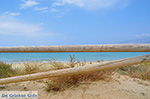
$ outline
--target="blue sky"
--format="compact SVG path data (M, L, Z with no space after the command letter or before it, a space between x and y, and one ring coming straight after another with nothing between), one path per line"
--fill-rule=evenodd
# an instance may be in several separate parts
M150 38L150 0L1 0L0 3L0 46L21 46L44 45L66 45L89 44L107 44L118 43L134 39L139 39L147 37Z

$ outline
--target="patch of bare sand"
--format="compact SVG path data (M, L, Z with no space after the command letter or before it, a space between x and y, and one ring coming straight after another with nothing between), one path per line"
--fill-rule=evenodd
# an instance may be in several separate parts
M150 99L150 81L144 81L139 79L135 79L128 76L120 75L116 73L113 76L113 80L108 82L103 80L92 82L84 82L79 85L79 86L68 89L64 91L58 92L47 92L46 89L46 85L47 84L43 83L43 80L33 81L23 82L19 83L11 84L0 86L0 91L10 91L8 90L22 91L35 90L39 92L40 99Z

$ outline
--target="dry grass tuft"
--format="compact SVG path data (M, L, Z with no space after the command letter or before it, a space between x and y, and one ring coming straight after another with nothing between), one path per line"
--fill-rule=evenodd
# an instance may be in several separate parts
M73 75L64 77L50 78L51 79L45 82L45 83L47 87L46 88L46 89L48 92L53 91L63 91L63 90L77 86L81 83L84 82L90 82L100 80L110 81L112 78L113 71L97 71L99 72L95 72L86 74Z
M0 78L4 78L14 76L15 75L15 71L12 69L11 65L3 63L4 62L0 62Z
M125 67L120 68L118 71L121 75L122 74L128 75L134 78L137 78L145 80L150 80L150 62L146 63L144 63L131 66Z
M100 80L110 81L112 77L113 71L113 70L109 71L101 71L95 72L84 74L74 75L62 77L50 78L49 79L49 80L45 82L46 86L47 86L46 89L48 92L51 91L63 91L63 90L77 86L81 83L84 82L89 82L93 81ZM76 60L74 55L70 55L70 60L68 64L62 64L64 63L53 61L55 62L51 62L51 64L54 68L55 69L62 69L71 67L82 66L83 66L87 63L85 62L81 62Z
M29 74L36 73L44 71L44 69L43 71L40 67L45 64L40 63L42 64L36 63L31 63L33 64L29 63L25 63L24 65L25 67L24 71L21 72L21 74Z
M49 69L42 67L46 64L44 63L33 62L29 63L22 63L22 65L19 65L23 67L22 69L17 67L17 68L14 69L18 77L19 74L20 75L33 74L34 73L43 72L49 70Z
M78 64L78 63L75 58L75 55L70 55L70 64L69 62L70 67L76 67L74 66Z
M55 61L51 61L53 62L50 62L50 64L53 68L53 70L55 70L67 68L64 63Z

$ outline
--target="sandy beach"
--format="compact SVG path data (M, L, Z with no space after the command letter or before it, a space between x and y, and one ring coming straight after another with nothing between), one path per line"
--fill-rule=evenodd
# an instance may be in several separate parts
M137 78L133 78L127 75L122 75L118 73L113 71L113 73L111 73L111 79L108 80L106 79L88 80L83 80L81 81L76 85L77 84L70 86L64 90L58 91L48 91L47 89L48 87L46 83L44 83L51 80L52 79L47 79L32 81L23 82L10 84L4 85L0 85L0 91L38 91L39 95L39 99L83 99L149 99L150 97L150 81L148 80L142 80ZM34 63L28 63L29 64L32 66L38 66L38 71L40 70L44 71L49 70L53 70L54 68L53 66L48 63L32 62ZM12 64L13 69L18 69L21 71L25 71L25 70L27 63L17 63L16 64ZM56 64L64 67L62 68L67 68L71 65L67 65L70 63L63 63L59 62ZM88 62L86 63L80 63L80 64L84 65L89 64L96 64L100 62ZM79 64L78 62L78 64L75 65L78 66Z
M67 90L59 92L47 92L45 88L46 88L46 86L43 82L43 80L35 81L31 81L19 83L6 85L0 86L0 90L3 91L38 91L39 93L39 99L77 99L149 99L150 97L150 81L145 81L133 78L127 76L123 76L118 74L114 74L112 80L108 82L103 80L92 82L82 82L79 86L67 89ZM47 80L46 78L45 80Z

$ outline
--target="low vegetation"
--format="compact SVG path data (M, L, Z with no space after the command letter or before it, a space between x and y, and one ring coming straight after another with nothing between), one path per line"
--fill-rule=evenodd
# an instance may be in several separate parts
M117 72L123 75L128 75L134 78L137 78L145 80L150 80L150 62L148 63L138 64L136 65L125 67L120 68L116 70L111 70L94 72L86 74L73 75L65 77L47 78L49 79L43 82L46 84L46 89L48 92L51 91L62 91L68 88L71 88L77 86L82 83L89 83L93 81L99 80L110 81L112 78L113 73ZM66 63L63 62L53 61L46 63L36 63L38 62L32 63L24 63L24 69L25 70L21 71L18 69L12 69L12 67L11 65L0 62L0 78L4 78L19 75L30 74L40 72L52 70L56 70L61 69L74 67L79 66L83 66L86 64L93 64L94 62L87 63L85 62L77 61L74 56L70 56L70 62ZM100 62L99 60L98 63Z
M128 75L134 78L137 78L145 80L150 80L150 62L146 63L144 63L131 66L120 68L118 71L119 73L124 75Z
M53 70L55 70L67 68L64 63L55 61L51 61L53 62L50 62L51 67L52 65Z
M4 78L14 76L15 74L14 70L11 68L11 65L3 63L4 62L0 62L0 78Z
M112 77L111 74L112 76L113 71L97 71L99 72L94 72L86 74L70 75L72 76L63 77L49 78L49 80L45 81L46 86L47 85L46 89L48 92L51 91L62 91L68 88L71 88L77 86L81 83L85 82L89 82L93 81L100 80L110 81ZM64 65L64 64L60 62L56 62L56 61L51 63L51 65L55 67L57 69L61 69L73 67L79 66L83 66L87 63L85 62L78 61L74 58L76 57L72 55L70 55L70 59L69 63ZM92 62L89 63L92 64Z
M77 62L74 55L70 55L70 64L69 62L70 67L73 67L79 63Z
M63 90L77 86L82 83L89 83L93 81L101 80L110 81L112 77L112 73L114 72L110 71L98 71L100 72L96 72L85 74L74 75L65 77L49 78L50 79L46 81L45 84L47 85L46 89L48 92L51 91L63 91Z

